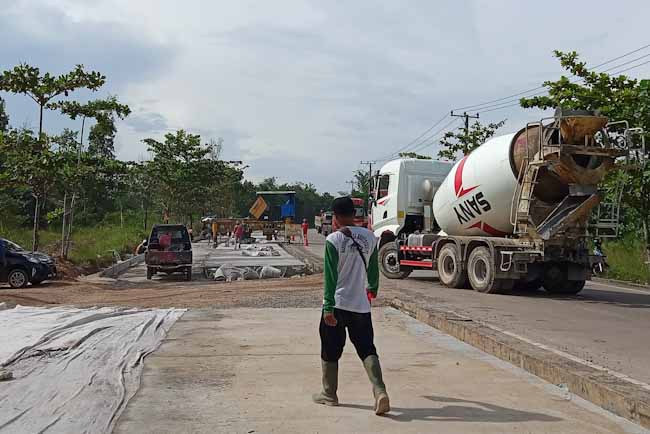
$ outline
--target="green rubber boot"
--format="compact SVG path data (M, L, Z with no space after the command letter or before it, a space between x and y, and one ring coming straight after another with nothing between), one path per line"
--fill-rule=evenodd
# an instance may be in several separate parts
M389 398L387 394L385 385L383 381L381 367L379 361L378 356L374 355L370 355L363 361L364 367L367 373L369 379L373 386L373 393L375 400L375 415L381 415L390 411L390 407Z
M312 398L315 403L333 406L338 406L337 387L338 389L338 362L327 362L321 360L322 368L322 382L323 388L322 392L313 395Z

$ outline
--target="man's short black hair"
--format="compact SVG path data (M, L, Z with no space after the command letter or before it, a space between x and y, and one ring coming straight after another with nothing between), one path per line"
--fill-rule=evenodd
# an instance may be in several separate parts
M335 199L332 204L332 210L335 215L346 217L354 215L354 204L352 200L348 195L344 197L339 197Z

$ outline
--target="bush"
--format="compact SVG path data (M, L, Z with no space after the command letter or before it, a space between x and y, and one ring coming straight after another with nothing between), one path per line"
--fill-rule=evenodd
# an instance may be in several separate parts
M650 283L650 266L645 263L644 243L639 238L629 235L624 238L619 240L606 242L603 246L604 251L607 256L607 261L610 267L606 277L639 283Z

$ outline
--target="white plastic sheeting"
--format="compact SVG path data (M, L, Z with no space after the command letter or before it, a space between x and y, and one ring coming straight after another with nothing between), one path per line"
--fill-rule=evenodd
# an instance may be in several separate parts
M144 358L158 347L168 331L185 310L173 309L154 309L98 308L82 309L66 307L52 308L25 307L19 306L13 309L0 309L0 366L13 371L14 380L0 383L0 433L110 433L123 409L139 387Z

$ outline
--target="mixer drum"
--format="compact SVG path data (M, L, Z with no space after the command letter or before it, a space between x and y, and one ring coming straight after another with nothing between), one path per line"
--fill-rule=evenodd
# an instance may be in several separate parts
M557 164L552 165L551 171L545 167L540 168L534 193L535 197L546 203L557 203L564 199L569 193L569 184L576 183L583 183L594 184L600 181L606 172L610 170L613 163L612 159L604 159L597 156L581 154L577 151L559 153L557 149L547 148L543 160L556 160ZM538 125L523 128L515 134L510 152L510 166L517 177L521 169L528 158L532 159L539 151L540 143L553 144L561 143L566 145L585 146L594 146L593 136L607 124L607 118L599 116L575 115L562 117L558 127L562 138L558 137L558 129L548 125L542 128Z

